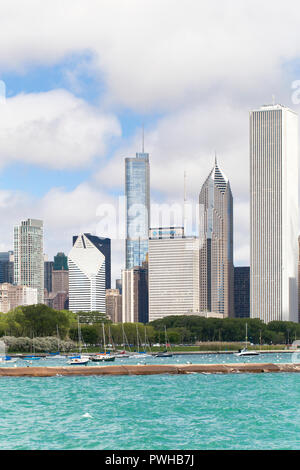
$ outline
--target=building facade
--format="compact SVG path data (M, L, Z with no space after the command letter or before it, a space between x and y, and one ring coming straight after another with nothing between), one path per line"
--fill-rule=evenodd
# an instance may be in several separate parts
M76 240L68 256L69 278L69 308L72 312L76 313L80 311L98 311L105 314L106 310L105 293L105 284L106 280L105 273L105 257L96 244L94 244L86 234L81 234L76 236Z
M49 294L52 290L52 277L53 265L54 265L53 261L44 260L44 287L47 291Z
M245 318L250 317L250 267L246 266L247 267L234 267L234 297L235 317L240 318Z
M106 315L110 318L113 323L118 323L122 322L122 296L119 291L118 289L110 289L106 290Z
M148 304L148 263L146 261L140 266L122 271L122 322L137 322L146 323L149 321Z
M150 229L148 264L149 300L149 322L170 315L183 315L194 312L199 312L199 240L194 237L184 237L182 227L181 236L179 231L178 236L174 238L173 234L173 227L162 230L164 235L160 235L159 229Z
M233 200L229 181L215 161L213 168L201 189L199 200L200 213L199 218L199 246L200 244L199 293L200 311L220 313L226 317L234 317L234 278L233 255Z
M252 318L259 318L267 323L274 320L285 321L298 321L298 284L297 280L298 234L298 118L295 112L281 105L269 105L250 112L250 231L251 235L250 250L250 267L251 271L250 294L250 314Z
M135 158L125 158L125 185L126 207L126 269L130 269L137 266L141 266L146 257L148 250L148 235L150 219L150 177L149 154L145 153L137 153Z
M9 251L7 252L0 252L0 284L5 283L14 284L14 260L13 251Z
M96 236L89 233L84 233L85 237L90 240L91 243L104 255L105 259L105 288L110 290L111 286L111 239L109 238L105 238ZM73 236L73 246L77 240L77 236Z
M38 303L38 296L37 289L21 285L17 286L6 283L2 283L0 286L0 312L7 313L15 308L19 306L26 305L33 305Z
M22 221L20 225L14 227L14 281L16 285L23 285L37 289L38 297L38 303L44 303L44 265L43 242L43 223L41 220L29 219L25 221Z

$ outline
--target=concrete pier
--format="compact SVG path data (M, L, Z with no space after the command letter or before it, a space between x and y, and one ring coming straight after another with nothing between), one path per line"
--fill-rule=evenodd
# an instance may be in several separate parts
M0 377L37 377L68 376L115 375L143 375L166 374L181 374L200 373L207 374L250 373L299 372L300 372L300 364L292 363L281 364L279 363L242 363L238 364L197 364L167 365L157 364L159 365L125 365L81 366L73 365L75 366L41 367L4 367L0 368Z

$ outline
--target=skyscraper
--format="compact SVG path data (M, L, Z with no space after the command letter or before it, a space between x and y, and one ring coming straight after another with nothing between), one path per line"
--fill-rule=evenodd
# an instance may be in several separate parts
M234 267L234 301L235 317L242 318L246 318L250 316L250 269L248 265L244 267Z
M136 153L136 158L125 158L125 185L126 207L126 269L130 269L136 266L141 266L142 262L145 261L148 250L148 236L150 217L150 180L149 153Z
M185 237L183 227L172 227L166 228L150 229L148 267L149 299L149 321L151 321L171 315L180 315L191 314L199 311L199 240L194 237Z
M216 160L214 166L202 187L199 198L200 212L200 231L199 235L200 251L200 269L199 273L200 287L200 311L205 312L213 312L222 314L226 316L234 316L234 279L233 256L233 200L229 181L219 167Z
M143 261L142 266L138 266L130 269L126 269L122 271L122 322L137 322L148 323L148 265L147 261Z
M111 286L111 239L109 238L105 238L96 236L89 233L84 233L85 237L89 239L92 243L105 257L105 288L110 290ZM73 236L73 246L77 240L77 236Z
M49 261L44 258L45 259L44 264L44 287L47 291L48 293L52 292L52 279L53 263L54 265L53 261Z
M7 252L0 252L0 284L2 283L6 283L13 284L14 282L14 258L13 251L9 251Z
M251 317L261 319L267 323L273 320L298 321L297 292L298 220L298 118L295 112L281 105L269 105L250 112L250 205L251 209L250 224L251 237L250 252L251 265L250 298L250 309Z
M68 256L69 276L69 309L75 313L81 311L98 311L105 313L106 309L105 298L105 257L98 245L93 243L89 237L85 234L76 235L76 240Z
M16 285L24 285L28 287L32 287L37 289L38 296L37 299L38 303L44 303L44 265L43 242L43 223L41 220L29 219L25 221L22 221L20 225L14 227L14 281Z

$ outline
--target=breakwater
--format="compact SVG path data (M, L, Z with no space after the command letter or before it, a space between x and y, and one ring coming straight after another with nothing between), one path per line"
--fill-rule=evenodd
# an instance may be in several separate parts
M241 363L237 364L178 364L138 365L81 366L70 366L44 367L4 367L0 368L0 377L40 377L63 376L79 376L106 375L110 376L133 375L178 374L188 374L192 373L215 374L246 373L263 373L286 372L300 372L300 363Z

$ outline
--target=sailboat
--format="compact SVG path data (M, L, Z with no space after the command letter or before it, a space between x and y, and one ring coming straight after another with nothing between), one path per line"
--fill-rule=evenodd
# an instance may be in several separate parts
M60 340L59 336L58 325L56 325L57 335L57 344L58 348L57 352L53 353L50 353L47 357L46 355L46 359L66 359L66 356L60 354L60 345L59 340Z
M255 356L259 355L259 352L255 351L249 351L247 348L247 342L248 344L247 337L247 322L246 324L246 329L245 344L245 348L244 348L237 353L235 353L235 356Z
M104 361L107 362L111 362L115 360L115 356L110 354L106 352L105 331L104 327L104 323L102 323L103 337L104 353L96 354L95 356L91 356L90 359L95 362L100 362Z
M36 356L35 353L35 349L33 341L34 337L34 333L32 331L32 339L31 354L33 351L33 354L27 355L21 358L23 358L23 359L28 361L29 359L29 361L36 360L40 360L41 358L40 356Z
M89 356L87 356L81 355L81 333L79 319L79 315L78 318L78 332L79 350L79 355L71 357L70 356L70 360L67 363L70 365L81 365L86 364L88 363L90 359Z
M122 351L117 352L119 353L114 354L114 357L117 358L129 358L130 356L131 355L127 353L125 349ZM124 326L122 322L122 327L123 341L124 348L127 345L130 352L131 353L130 345L129 344L124 330Z
M164 327L165 331L165 347L166 347L165 351L157 353L154 357L172 357L173 355L170 347L168 343L166 328L166 326ZM169 352L168 350L168 346L170 350Z

